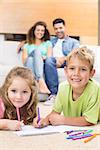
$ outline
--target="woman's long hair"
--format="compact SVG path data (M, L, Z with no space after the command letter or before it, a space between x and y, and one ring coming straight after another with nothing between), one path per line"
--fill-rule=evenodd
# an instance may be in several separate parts
M42 21L39 21L35 23L29 30L27 36L27 41L29 44L33 44L31 43L35 42L35 36L34 32L37 26L41 25L42 26L45 28L44 36L40 39L44 41L50 40L50 34L47 28L47 27L46 23Z

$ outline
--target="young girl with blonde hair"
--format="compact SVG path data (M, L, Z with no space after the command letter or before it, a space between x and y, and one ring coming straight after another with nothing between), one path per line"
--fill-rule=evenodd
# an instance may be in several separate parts
M0 129L15 130L19 130L21 129L22 121L23 119L24 124L31 124L33 121L34 117L36 117L36 108L38 99L37 96L37 89L35 81L33 74L30 69L23 67L15 67L9 72L6 78L4 83L0 89ZM19 110L19 115L21 116L18 116L17 111L18 108ZM18 117L20 117L20 120L18 120Z

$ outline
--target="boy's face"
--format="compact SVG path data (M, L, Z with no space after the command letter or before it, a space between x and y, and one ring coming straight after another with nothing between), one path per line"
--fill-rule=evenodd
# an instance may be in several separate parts
M56 23L58 24L54 24L54 30L56 35L59 39L63 39L65 36L65 25L62 23Z
M71 57L70 61L68 62L68 66L66 68L66 72L67 78L73 89L77 89L79 90L84 89L87 84L89 79L94 75L94 70L90 71L90 65L88 61L79 59L77 56L75 57Z
M30 99L31 94L31 90L28 85L25 79L18 77L14 78L14 79L11 85L9 86L8 91L8 97L12 104L16 107L21 107L25 105Z

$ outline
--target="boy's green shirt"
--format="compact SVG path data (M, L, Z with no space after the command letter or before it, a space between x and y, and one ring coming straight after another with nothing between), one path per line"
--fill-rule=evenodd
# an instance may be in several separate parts
M93 80L89 80L89 81L87 85L82 94L77 100L73 101L72 96L72 89L70 85L66 82L61 83L59 87L58 93L56 99L53 109L55 111L59 113L63 112L64 116L76 117L83 116L84 116L87 121L91 123L96 124L98 120L98 118L100 119L99 113L100 111L100 85Z

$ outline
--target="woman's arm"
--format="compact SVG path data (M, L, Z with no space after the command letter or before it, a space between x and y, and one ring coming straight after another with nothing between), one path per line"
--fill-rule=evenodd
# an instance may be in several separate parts
M45 60L47 58L45 57L49 57L53 56L53 51L51 47L49 47L47 51L47 56L42 56L42 59Z
M47 51L47 57L49 57L53 56L53 51L52 47L49 47Z
M22 49L26 41L25 40L21 41L18 45L17 49L17 53L21 53L20 52Z
M28 56L27 50L25 49L23 49L22 54L22 63L24 64Z

